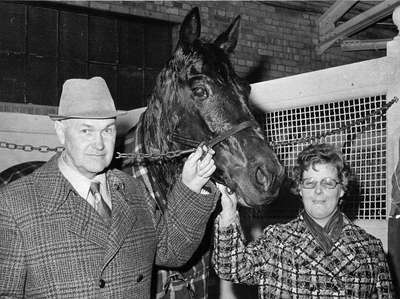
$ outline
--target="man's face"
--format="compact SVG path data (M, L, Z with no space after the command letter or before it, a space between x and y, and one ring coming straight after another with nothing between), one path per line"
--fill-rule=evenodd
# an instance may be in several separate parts
M113 155L116 136L116 126L114 117L109 119L70 119L56 122L55 125L57 135L61 143L65 148L64 155L66 163L86 177L90 179L108 167L111 162Z

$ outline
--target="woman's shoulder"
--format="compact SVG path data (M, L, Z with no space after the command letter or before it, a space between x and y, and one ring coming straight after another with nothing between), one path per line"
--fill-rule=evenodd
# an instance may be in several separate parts
M263 232L263 235L268 238L272 236L283 241L288 241L286 240L291 239L293 240L301 237L304 232L304 225L302 220L300 217L296 217L296 218L288 222L284 223L274 224L266 226Z
M356 242L354 241L371 244L379 246L382 246L382 241L378 238L369 233L363 228L350 220L345 216L344 219L344 223L343 232L345 237L349 239L350 242Z

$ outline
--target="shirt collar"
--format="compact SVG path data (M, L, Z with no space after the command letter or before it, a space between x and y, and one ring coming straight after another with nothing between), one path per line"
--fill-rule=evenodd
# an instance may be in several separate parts
M66 178L81 197L86 199L88 195L90 189L90 185L92 181L96 181L100 182L102 186L106 186L106 179L104 173L98 175L92 180L89 179L76 170L71 167L67 164L63 158L63 155L60 155L58 162L58 166L62 174Z

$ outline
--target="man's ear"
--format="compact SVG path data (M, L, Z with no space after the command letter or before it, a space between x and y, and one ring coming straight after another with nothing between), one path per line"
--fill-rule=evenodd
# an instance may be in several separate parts
M57 136L61 145L64 145L65 143L65 124L60 121L55 121L54 125Z

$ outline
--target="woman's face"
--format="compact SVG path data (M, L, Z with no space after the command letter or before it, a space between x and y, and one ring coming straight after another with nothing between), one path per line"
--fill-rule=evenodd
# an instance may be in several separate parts
M339 200L344 194L344 190L341 184L337 184L333 181L340 182L336 168L330 164L315 164L314 167L311 167L303 173L302 182L300 185L300 193L305 210L310 217L320 225L324 227L336 210L338 206Z

